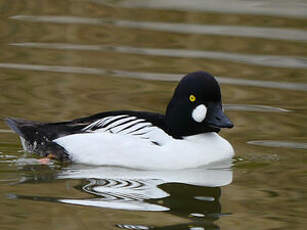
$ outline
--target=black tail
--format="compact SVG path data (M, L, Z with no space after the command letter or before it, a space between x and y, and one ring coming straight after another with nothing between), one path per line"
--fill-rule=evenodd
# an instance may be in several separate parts
M52 141L55 137L48 131L51 131L45 123L34 121L30 121L22 119L16 118L6 118L5 121L8 126L15 132L20 136L23 143L24 150L29 152L33 152L42 156L46 156L50 154L55 155L57 159L62 160L69 160L68 154L63 147Z
M15 132L20 136L27 140L29 139L30 142L30 136L34 136L33 133L34 131L35 133L35 127L42 123L33 121L29 121L17 118L6 118L5 121L8 126Z

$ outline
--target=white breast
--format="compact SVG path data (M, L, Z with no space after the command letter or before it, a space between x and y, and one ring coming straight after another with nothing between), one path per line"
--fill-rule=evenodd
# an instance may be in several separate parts
M139 138L138 136L96 132L91 133L75 134L59 138L54 141L64 147L70 155L73 162L97 165L107 165L120 166L139 169L156 170L164 169L168 170L188 168L193 168L219 161L231 158L234 153L232 146L224 139L215 133L209 133L192 136L187 137L181 140L170 137L163 138L163 145L156 145L149 139Z

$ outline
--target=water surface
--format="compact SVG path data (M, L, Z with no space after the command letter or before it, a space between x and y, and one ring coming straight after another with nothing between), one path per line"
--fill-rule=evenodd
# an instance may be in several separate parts
M107 110L125 109L130 110L144 110L164 113L171 94L179 79L186 73L198 70L205 70L215 75L221 84L225 111L235 125L234 129L221 131L221 135L231 142L236 152L234 161L227 164L176 171L144 171L132 169L78 165L62 165L56 162L45 165L37 164L36 156L22 152L18 138L4 123L0 121L0 229L216 229L305 229L306 221L307 106L306 102L307 90L307 29L307 6L305 1L242 1L234 0L202 1L198 0L188 1L133 1L84 0L76 1L1 0L0 5L0 118L11 117L20 117L32 120L49 121L67 120Z

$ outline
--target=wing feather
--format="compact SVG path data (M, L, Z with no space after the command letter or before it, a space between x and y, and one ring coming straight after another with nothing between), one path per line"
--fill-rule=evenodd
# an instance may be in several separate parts
M155 126L150 122L142 118L139 118L135 116L126 114L120 115L115 115L104 117L95 121L83 128L83 132L93 132L91 133L103 132L115 134L132 135L142 139L146 139L150 141L155 144L159 145L166 140L173 137L170 136L161 129Z

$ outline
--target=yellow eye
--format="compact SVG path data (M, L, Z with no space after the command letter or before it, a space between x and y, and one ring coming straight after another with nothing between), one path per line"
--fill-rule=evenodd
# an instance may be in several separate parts
M195 96L191 94L189 97L189 99L192 103L193 102L197 99L196 98Z

